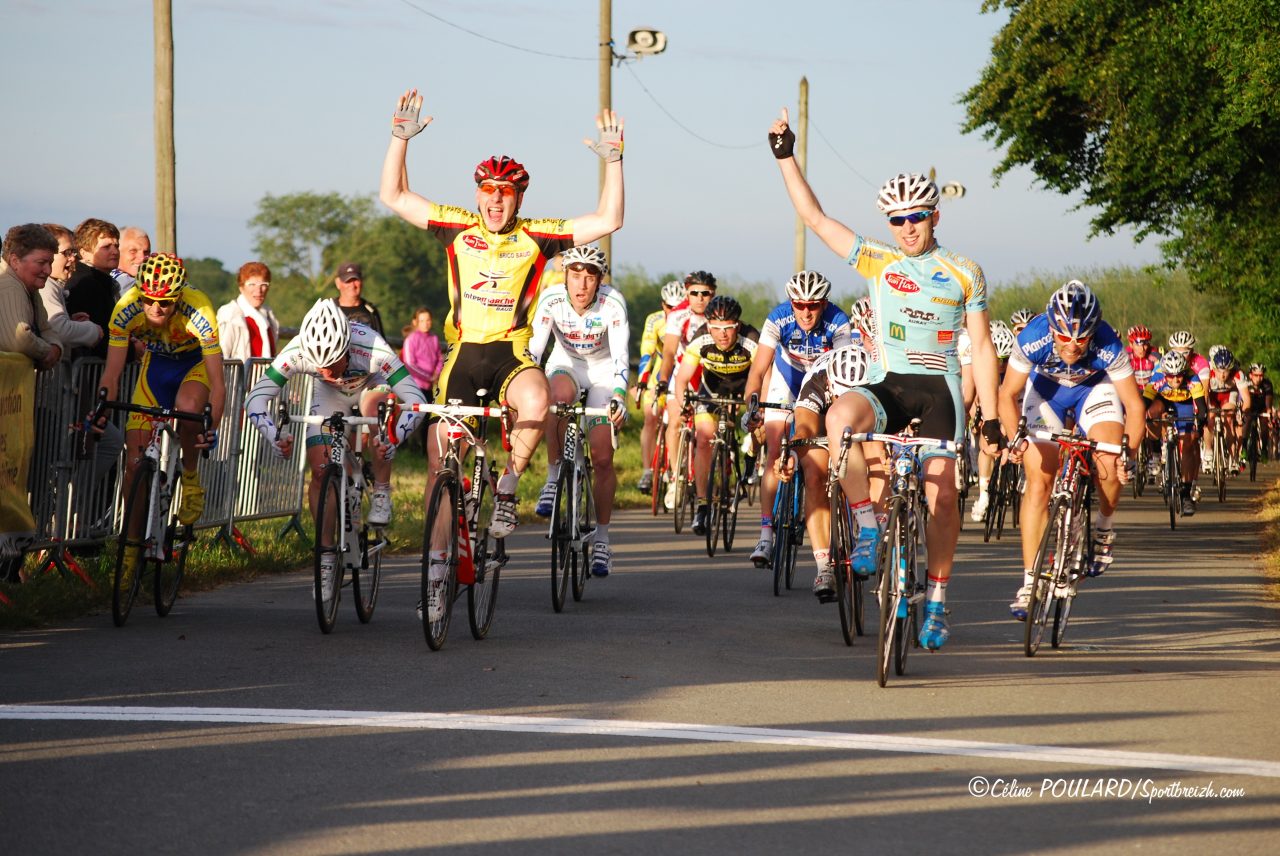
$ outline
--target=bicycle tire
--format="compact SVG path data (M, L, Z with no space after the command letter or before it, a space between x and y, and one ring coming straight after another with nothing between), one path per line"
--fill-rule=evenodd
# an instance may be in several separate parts
M725 506L721 516L721 534L722 544L726 553L732 552L736 529L739 505L745 492L739 469L739 460L735 451L731 447L726 454L726 468L724 473L725 495Z
M722 459L727 452L722 444L716 444L712 453L711 465L708 471L706 493L708 508L708 520L704 535L708 557L715 557L716 545L720 537L719 529L723 510L723 494L727 488L723 483L723 470Z
M156 563L154 570L154 607L158 616L163 617L168 615L176 601L181 582L184 576L186 559L193 536L193 526L180 524L173 519L166 528L166 542L165 559Z
M496 476L491 469L487 476L481 479L479 500L468 524L473 544L472 553L475 570L474 580L467 588L467 604L468 622L473 639L478 641L485 639L491 628L495 613L502 567L505 563L505 541L492 536L489 529L494 503L491 486Z
M829 550L836 582L836 593L842 638L847 646L852 646L854 637L858 634L854 614L854 584L851 566L851 536L849 518L849 508L840 486L836 484L829 499L830 517L830 533Z
M355 609L359 621L363 624L368 624L373 617L380 588L382 554L387 544L381 529L364 524L359 535L360 541L361 565L352 569L352 590Z
M1004 468L1003 464L997 464L993 469L992 473L988 480L988 505L984 515L983 524L983 537L984 543L989 543L994 530L997 519L1001 511L1001 506L1003 502L1003 484Z
M430 650L437 651L442 648L446 640L450 624L453 604L457 590L457 571L460 542L460 527L458 518L457 481L452 472L444 471L437 474L432 490L424 525L423 548L420 591L422 605L424 637ZM444 606L440 616L432 620L428 606L432 582L430 578L430 556L433 547L444 550L446 557L446 577L444 581ZM439 539L433 540L437 518L441 522Z
M908 513L904 515L903 527L905 534L905 560L902 567L902 589L901 602L895 619L899 624L895 633L893 650L895 675L905 675L908 655L912 647L919 647L919 617L920 609L916 595L922 595L924 590L918 581L920 535L919 530L923 521L919 513Z
M895 639L901 628L901 623L897 616L897 596L898 592L896 566L902 538L901 499L890 499L888 516L877 554L878 595L877 676L877 682L880 687L886 687L894 652Z
M343 574L344 558L340 545L341 535L341 481L343 475L338 465L329 463L322 472L320 493L317 506L313 555L313 590L317 619L322 633L327 634L334 629L341 592ZM323 585L322 556L327 553L334 554L331 595L327 601L323 599ZM333 515L329 533L332 546L322 547L322 532L327 513Z
M676 463L672 470L671 476L676 482L673 512L673 526L676 534L682 534L688 510L687 494L690 493L687 475L690 464L689 451L691 432L686 428L682 428L679 433L677 444L677 452Z
M1179 505L1181 497L1179 488L1181 481L1181 476L1177 450L1176 441L1169 441L1166 445L1166 457L1165 474L1166 489L1165 496L1167 503L1171 530L1176 530L1177 519L1180 513Z
M771 561L773 576L773 590L775 596L781 596L786 578L786 558L789 551L790 529L788 523L790 504L790 495L793 488L793 481L797 476L793 476L793 480L780 481L776 492L772 520L773 518L774 537Z
M117 546L116 563L113 576L112 615L115 626L122 627L126 622L141 586L141 579L147 565L145 525L150 488L156 465L150 458L144 458L136 470L126 492L126 499ZM128 534L135 519L140 514L143 519L143 533L136 539L129 539ZM126 553L130 547L138 551L137 563L126 564ZM138 509L139 499L143 506Z
M576 561L577 552L572 546L572 467L563 466L557 484L551 520L551 590L553 610L557 613L562 612L570 578L577 572Z
M651 462L653 477L651 489L651 515L656 517L661 513L667 513L664 500L666 488L669 483L665 426L659 425L653 458Z
M1052 608L1061 567L1065 562L1067 502L1063 497L1056 497L1051 502L1043 534L1034 561L1034 573L1024 630L1024 653L1028 658L1036 654L1042 641L1048 618Z
M1245 451L1250 480L1252 482L1256 481L1256 476L1259 459L1259 430L1257 424L1258 417L1254 416L1250 421L1250 426L1245 439Z
M957 497L960 529L963 530L964 525L965 509L970 490L971 466L969 459L970 440L966 437L957 453L956 461Z
M595 531L594 494L590 466L584 466L581 477L577 512L578 516L578 530L581 535L581 544L578 557L571 568L572 595L575 602L579 602L583 599L587 580L590 575L593 539L587 536Z
M792 589L799 550L803 543L805 531L805 484L802 476L798 473L792 497L791 512L789 524L790 531L788 555L785 565L785 585L788 590Z
M1225 438L1220 430L1215 430L1215 459L1214 463L1215 481L1219 502L1224 503L1226 499L1227 477L1227 455L1225 445ZM1221 423L1221 415L1215 422Z

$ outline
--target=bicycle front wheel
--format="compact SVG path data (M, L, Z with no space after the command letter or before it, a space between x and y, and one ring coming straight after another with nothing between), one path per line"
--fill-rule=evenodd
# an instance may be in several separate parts
M570 577L576 574L576 552L572 545L572 468L566 465L562 469L557 485L553 508L551 527L551 590L553 609L557 614L563 610Z
M359 536L362 560L361 566L352 569L352 591L357 616L361 623L369 623L372 618L380 588L382 554L388 543L382 529L364 525Z
M585 465L579 483L579 491L576 505L577 521L577 531L581 540L580 554L572 569L572 593L575 602L580 602L584 596L587 579L590 575L593 544L593 535L596 525L594 509L594 495L590 468Z
M429 648L435 652L441 649L447 637L457 586L457 573L461 533L458 511L458 482L451 472L445 471L437 474L432 490L425 521L420 593L424 635Z
M721 515L721 541L726 553L731 552L735 536L739 505L746 491L740 476L737 453L731 449L725 454L723 479L724 489L724 508Z
M692 492L687 474L691 465L691 451L692 433L687 429L682 429L679 433L677 445L677 453L671 476L675 485L674 494L673 523L675 534L682 533L690 505L689 496Z
M325 467L321 477L321 487L316 515L313 561L314 576L313 591L318 622L322 633L328 634L332 631L335 624L340 595L344 561L344 556L341 547L342 532L341 509L341 482L343 475L339 466L331 464ZM329 558L330 570L324 569L325 557Z
M660 425L658 430L655 451L652 461L651 512L652 516L656 516L667 511L664 500L667 488L670 483L668 472L668 460L665 427Z
M1257 423L1258 417L1254 416L1250 421L1250 427L1246 434L1245 447L1246 458L1251 482L1256 481L1256 475L1259 458L1259 432Z
M836 485L829 500L830 512L830 556L836 581L836 591L842 638L847 646L851 646L855 635L861 632L855 627L855 610L854 601L855 589L851 565L852 544L850 539L849 508L840 487Z
M177 524L176 519L170 521L165 533L166 543L164 560L156 561L154 571L154 606L158 616L164 617L169 614L175 602L184 573L188 551L194 536L192 526Z
M902 501L891 500L886 524L878 549L877 563L878 585L877 591L879 608L877 646L877 683L882 687L886 686L895 648L899 645L904 623L899 614L899 605L905 612L906 603L899 585L899 561L905 561L904 543L906 534L902 512Z
M150 458L144 458L137 468L125 494L126 500L117 548L116 564L113 579L112 613L114 625L119 627L125 624L141 586L141 578L147 562L147 537L145 532L152 481L155 473L156 465ZM135 528L140 529L138 536L130 537L129 533Z
M476 640L483 640L490 630L495 612L500 574L506 560L505 541L493 537L489 531L489 522L492 516L494 502L490 486L493 475L492 471L489 478L481 480L478 511L470 522L473 542L472 554L475 570L474 582L467 589L468 601L468 619L472 636Z
M1165 485L1166 483L1165 497L1168 508L1170 526L1171 530L1175 530L1179 512L1181 475L1176 444L1171 441L1166 446Z
M713 448L711 467L708 472L706 494L708 505L708 520L705 534L706 550L709 557L714 557L720 533L721 520L723 515L725 494L728 488L725 482L725 467L727 463L727 451L721 443Z
M1065 576L1064 566L1069 562L1067 537L1068 511L1069 507L1065 498L1057 497L1051 503L1045 529L1035 557L1034 573L1024 630L1024 653L1029 657L1034 656L1042 640L1049 616L1053 610L1056 590L1059 583Z
M1220 503L1226 502L1227 477L1227 464L1228 466L1225 437L1218 431L1215 435L1215 458L1214 463L1215 483Z

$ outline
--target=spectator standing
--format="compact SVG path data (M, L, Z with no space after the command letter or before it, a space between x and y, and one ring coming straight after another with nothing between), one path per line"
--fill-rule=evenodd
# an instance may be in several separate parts
M84 313L90 321L104 330L108 328L116 300L115 293L116 285L111 276L120 259L119 231L113 223L90 217L77 226L75 232L75 243L80 255L76 267L67 282L66 310L73 318L79 313ZM94 356L106 360L107 341L104 337L89 349L77 349L73 356Z
M381 336L386 337L378 308L362 298L363 276L361 264L353 262L343 262L338 268L334 283L339 295L334 300L351 321L363 323L371 327Z
M439 337L431 331L433 322L432 312L425 307L420 307L414 312L412 329L405 339L403 348L404 362L417 383L429 400L430 393L440 373L443 362Z
M224 359L275 358L280 325L274 313L265 301L271 284L271 271L263 262L253 261L242 265L238 274L239 296L218 309L217 320Z
M116 267L110 273L117 286L116 295L117 299L135 284L138 266L151 252L151 245L149 237L145 231L135 226L128 226L121 230L119 244L119 260Z
M51 274L53 259L58 247L57 239L41 225L32 223L12 227L5 236L0 259L0 350L21 353L30 358L36 370L47 370L57 364L62 354L61 341L50 325L39 292Z
M57 241L57 250L53 256L51 273L40 292L41 297L50 325L61 341L64 349L62 359L69 359L71 348L91 348L101 340L105 331L91 321L86 313L78 312L73 316L66 312L66 283L75 269L78 256L73 233L65 226L50 223L43 226Z

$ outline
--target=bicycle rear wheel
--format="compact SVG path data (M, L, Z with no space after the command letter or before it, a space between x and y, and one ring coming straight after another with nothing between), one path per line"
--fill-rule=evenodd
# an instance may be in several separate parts
M472 534L472 553L475 570L474 582L467 587L468 620L472 636L476 640L483 640L490 630L494 617L498 592L500 573L506 561L505 542L490 535L489 522L492 518L494 501L490 485L495 476L492 471L481 480L479 501L469 524Z
M444 471L437 474L432 490L424 526L422 571L420 587L424 635L429 648L434 651L440 650L447 637L456 590L461 531L458 512L458 483L452 472ZM432 553L443 554L443 562L433 563L444 572L436 571L437 579L431 579ZM431 607L433 589L436 594L437 609Z
M359 537L360 552L362 559L361 566L352 569L352 589L355 608L359 622L366 624L371 621L375 608L380 587L382 554L388 543L381 528L371 527L367 524L362 527Z
M112 610L113 621L117 628L125 624L141 586L141 578L147 563L146 535L145 531L151 486L156 466L150 458L144 458L137 468L125 494L126 500L117 547L116 564L113 579ZM132 538L127 534L135 527L142 531Z
M313 556L313 591L317 618L322 633L329 634L334 627L340 597L344 560L341 544L342 533L340 485L343 475L338 465L330 464L325 467L321 477L321 487L317 507ZM321 565L323 556L332 556L332 570L326 572ZM323 597L326 584L329 590L329 598ZM325 539L330 542L328 546L322 546Z
M1024 631L1024 651L1027 657L1035 656L1043 637L1049 614L1053 612L1056 588L1061 578L1066 577L1062 567L1069 561L1066 555L1068 506L1064 498L1058 497L1051 502L1045 529L1036 554L1033 580Z
M166 528L165 535L166 542L165 559L155 562L154 573L154 605L157 615L163 617L169 614L176 600L185 569L185 564L190 545L194 538L192 526L179 524L173 519Z
M837 484L829 500L830 512L830 556L836 581L836 590L841 633L846 645L851 646L855 635L861 635L855 623L855 588L851 566L851 553L852 549L848 505L840 488Z
M572 545L572 467L564 465L559 476L553 507L551 530L551 590L553 609L557 614L563 610L570 577L576 575L577 552Z

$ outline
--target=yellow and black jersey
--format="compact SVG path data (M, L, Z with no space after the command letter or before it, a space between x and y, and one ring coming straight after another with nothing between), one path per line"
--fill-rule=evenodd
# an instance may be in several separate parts
M725 397L743 395L757 346L755 341L740 335L732 348L727 351L719 350L709 332L692 339L685 351L683 360L695 367L695 380L700 376L701 388L711 395Z

